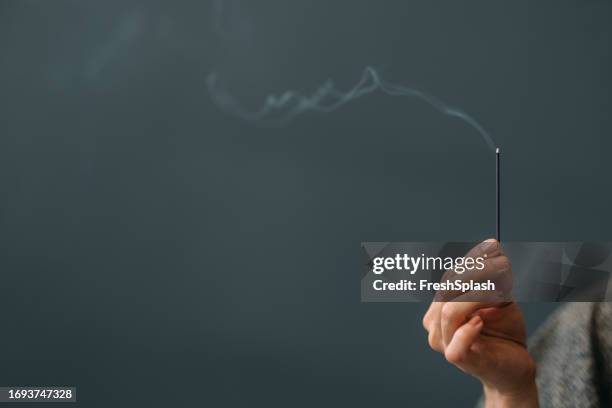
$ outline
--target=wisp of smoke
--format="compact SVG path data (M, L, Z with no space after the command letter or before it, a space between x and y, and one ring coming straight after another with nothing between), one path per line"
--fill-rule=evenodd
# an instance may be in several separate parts
M482 137L491 150L495 150L495 144L490 136L480 124L472 117L459 109L450 106L435 97L417 89L387 82L383 79L373 67L366 67L361 77L353 87L346 91L338 90L331 80L327 81L310 95L305 95L295 91L287 91L279 95L271 95L266 98L262 106L254 111L246 109L227 91L223 87L216 73L211 73L207 79L208 90L214 102L222 109L242 119L265 124L281 125L289 122L301 114L309 111L325 113L331 112L356 99L379 90L387 95L413 97L420 99L445 115L459 119L477 131Z

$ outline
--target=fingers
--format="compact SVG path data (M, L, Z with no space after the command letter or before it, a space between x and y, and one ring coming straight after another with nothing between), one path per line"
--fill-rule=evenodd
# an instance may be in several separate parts
M445 348L450 342L456 330L470 319L475 312L479 310L493 307L499 303L496 298L488 297L490 301L486 302L476 301L470 301L471 299L480 300L488 296L478 292L469 292L451 302L433 302L423 319L423 325L428 333L428 342L431 348L439 352L444 352Z
M445 303L441 310L440 336L444 346L449 345L454 336L460 327L467 322L474 313L480 309L493 307L497 302L466 302L458 301Z
M452 302L444 301L433 301L423 318L423 325L428 333L428 341L431 348L439 352L444 352L449 346L455 335L473 316L477 310L495 307L504 302L504 297L497 292L475 291L464 293L457 291L447 291L435 299L444 300L452 300ZM441 280L462 280L467 278L477 280L493 279L511 274L511 267L508 258L503 254L500 243L494 239L489 239L473 247L465 256L475 258L481 257L485 258L483 269L470 271L458 276L454 271L447 271ZM505 277L502 281L509 281Z
M480 257L485 259L482 263L482 270L474 267L467 270L461 274L457 273L453 270L447 270L439 281L444 282L469 281L482 282L490 280L496 285L496 289L505 293L509 294L512 288L512 269L508 257L504 255L498 242L494 240L487 240L473 248L466 256L475 259ZM438 291L435 296L436 301L444 301L457 300L457 297L464 294L460 291L454 290Z
M473 355L475 354L471 349L472 344L475 342L483 327L483 320L478 316L474 316L466 323L456 330L451 342L449 343L444 352L445 358L451 363L457 366L467 372L471 372L476 368L478 359Z
M440 311L444 304L443 302L432 302L428 310L423 319L423 325L428 333L428 342L430 347L434 350L439 352L443 352L442 343L441 332L441 328Z
M445 302L439 302L433 301L430 305L426 313L423 318L422 322L425 329L429 332L431 323L435 320L438 319L441 308Z

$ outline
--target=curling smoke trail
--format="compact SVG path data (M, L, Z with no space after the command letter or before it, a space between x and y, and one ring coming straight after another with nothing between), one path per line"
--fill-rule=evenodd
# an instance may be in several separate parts
M232 95L223 88L216 73L211 73L207 79L208 90L215 103L222 109L242 119L260 123L280 125L287 123L303 113L310 111L324 113L331 112L356 99L379 90L388 95L414 97L422 100L443 114L456 118L466 123L479 133L491 150L495 151L495 144L490 136L478 122L466 113L456 108L449 106L434 96L413 88L385 82L373 67L366 67L359 81L350 89L346 91L339 91L331 80L326 82L309 96L295 91L287 91L280 95L271 95L266 98L262 106L256 110L245 109Z

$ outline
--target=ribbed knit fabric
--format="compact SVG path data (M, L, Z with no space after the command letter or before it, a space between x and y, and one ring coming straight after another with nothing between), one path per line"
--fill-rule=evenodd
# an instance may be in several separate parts
M612 303L572 303L561 308L537 331L530 341L529 349L537 365L537 381L540 405L543 408L579 408L612 407ZM477 406L483 406L482 398Z

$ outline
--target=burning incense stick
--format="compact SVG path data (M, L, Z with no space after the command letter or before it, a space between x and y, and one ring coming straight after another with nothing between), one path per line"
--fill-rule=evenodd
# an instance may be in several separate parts
M498 146L496 149L496 238L499 243L501 241L500 208L500 153L500 149Z

